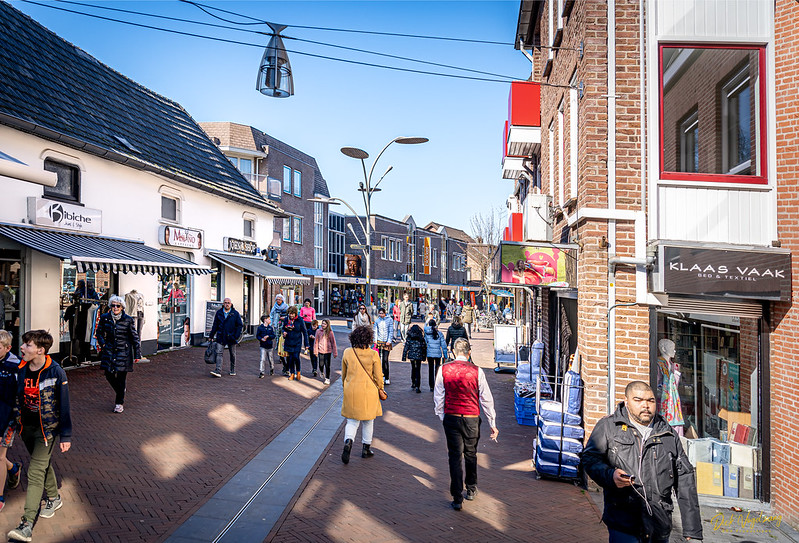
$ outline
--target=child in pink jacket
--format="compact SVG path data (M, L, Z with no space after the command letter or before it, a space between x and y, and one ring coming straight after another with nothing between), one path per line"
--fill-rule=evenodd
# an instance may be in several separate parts
M324 319L320 327L316 332L313 350L319 359L319 367L320 371L324 371L325 378L324 382L325 386L330 384L330 375L331 357L338 357L337 345L334 334L332 330L330 320Z

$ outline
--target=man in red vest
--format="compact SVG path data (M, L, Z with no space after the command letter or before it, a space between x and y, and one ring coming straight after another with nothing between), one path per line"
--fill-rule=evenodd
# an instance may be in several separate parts
M462 510L464 479L462 458L465 464L466 500L473 500L477 492L477 446L480 436L480 411L481 407L491 429L490 438L495 441L499 432L496 426L493 398L483 370L470 361L470 346L468 340L460 338L455 341L453 346L454 360L442 365L437 375L434 391L435 413L442 419L447 442L450 477L450 492L453 498L451 505L454 510L458 511Z

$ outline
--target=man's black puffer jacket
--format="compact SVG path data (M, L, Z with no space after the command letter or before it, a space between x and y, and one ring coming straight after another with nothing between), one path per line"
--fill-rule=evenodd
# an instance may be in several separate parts
M123 312L118 320L114 321L111 312L101 315L96 332L97 342L100 347L101 367L110 372L124 371L126 372L133 371L134 365L134 360L141 358L139 337L136 330L136 324L132 317Z
M453 324L448 329L446 335L446 343L450 350L453 348L455 340L460 338L469 339L465 328L461 325L457 325Z
M418 325L412 325L408 331L403 351L402 360L425 360L427 355L426 343L424 338L424 334Z
M656 540L668 538L672 527L671 514L673 510L672 489L676 493L682 517L683 536L702 540L702 527L696 489L695 472L684 451L678 437L660 415L655 415L652 433L641 448L641 434L629 421L627 409L622 401L613 414L600 420L595 427L582 455L582 463L587 474L604 489L604 510L602 520L609 528L638 536L648 535ZM634 486L638 493L631 487L617 488L613 480L613 473L617 467L635 476ZM649 509L645 505L644 496L649 504Z

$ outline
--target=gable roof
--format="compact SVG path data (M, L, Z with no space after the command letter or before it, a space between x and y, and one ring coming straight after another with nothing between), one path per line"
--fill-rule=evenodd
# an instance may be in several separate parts
M200 126L211 139L217 138L219 147L229 147L257 151L265 151L264 147L268 147L303 163L307 164L314 169L314 193L326 197L330 196L327 184L321 173L315 158L251 126L230 122L200 122Z
M448 237L460 241L468 243L473 243L474 239L462 230L451 227L434 222L430 222L422 229L434 232L440 232L442 228Z
M206 136L195 121L179 104L152 91L117 72L4 2L0 1L0 97L0 123L137 169L144 169L187 185L242 203L273 212L281 211L265 199L238 171Z

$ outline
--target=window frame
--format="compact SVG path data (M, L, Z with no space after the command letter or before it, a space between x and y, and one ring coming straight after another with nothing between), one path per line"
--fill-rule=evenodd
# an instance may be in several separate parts
M160 193L161 203L160 220L175 224L180 224L181 216L181 198L168 194ZM163 211L164 207L164 199L171 200L175 202L175 218L173 219L165 216Z
M292 184L293 176L292 171L293 171L291 167L284 165L283 168L283 174L282 189L283 193L288 194L292 194ZM288 179L288 185L286 184Z
M680 168L682 173L700 173L696 171L687 169L687 157L697 155L697 159L693 167L698 169L698 153L699 149L698 140L698 134L699 122L698 109L696 106L681 123L679 128L680 140ZM689 139L687 135L695 131L697 135L693 137L693 145L694 151L688 154L687 149L689 145Z
M288 242L292 241L291 229L292 225L292 217L287 217L282 219L283 223L282 232L282 240Z
M74 196L66 196L52 192L48 192L48 189L54 189L55 187L44 186L42 194L44 198L81 205L81 178L80 174L81 168L75 164L70 163L50 157L46 157L43 162L43 170L50 171L59 175L57 171L47 169L48 163L70 170L73 174L72 181L72 189L74 189Z
M292 238L294 243L298 244L302 244L302 217L298 217L294 216L296 217L292 217Z
M742 90L749 90L751 78L746 67L739 70L730 77L721 87L721 116L722 126L721 130L722 150L722 169L727 171L726 175L737 175L734 171L740 171L752 167L752 160L750 155L749 160L743 162L732 166L730 162L729 143L728 131L729 132L730 103L733 96L738 96Z
M766 46L750 44L743 45L691 43L658 43L658 98L659 140L660 149L659 180L664 181L681 181L716 184L720 183L758 185L768 185L768 144L767 131L768 127L766 81L768 73L766 62ZM752 135L758 138L757 144L759 168L752 165L753 170L759 169L760 173L752 175L696 173L668 171L664 171L665 155L666 128L664 122L664 71L663 54L665 49L711 49L756 51L758 55L757 95L751 98L756 101L755 122L757 133ZM737 73L725 81L729 82L740 73L740 69Z
M301 185L302 181L302 174L300 170L293 170L292 181L292 185L293 195L297 197L302 197L302 189Z

